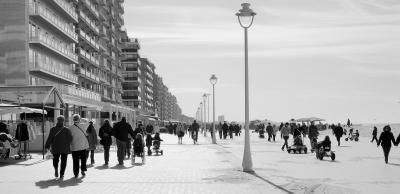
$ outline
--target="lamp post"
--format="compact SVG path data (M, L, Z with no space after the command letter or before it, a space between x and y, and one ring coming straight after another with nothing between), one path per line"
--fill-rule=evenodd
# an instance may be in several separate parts
M239 23L244 30L245 46L245 141L243 159L242 163L243 171L246 172L253 172L253 165L252 161L250 145L249 122L249 97L248 74L248 34L247 36L248 28L252 25L254 18L256 14L253 10L249 8L250 4L248 3L242 3L241 5L242 7L236 15L238 18Z
M202 113L203 110L202 109L203 105L202 107L202 102L200 102L200 122L202 125L203 121L203 111ZM201 125L200 124L200 126L201 126Z
M203 108L204 112L204 125L203 123L204 129L204 135L206 138L207 134L207 128L206 130L207 126L207 122L206 115L207 114L206 107L207 94L203 94L202 99L203 97L203 102L204 110Z
M216 144L216 139L215 134L216 136L215 125L215 85L217 82L217 76L216 78L215 74L212 74L211 78L210 79L210 83L212 84L213 88L213 122L212 135L211 133L212 137L212 143L215 144Z

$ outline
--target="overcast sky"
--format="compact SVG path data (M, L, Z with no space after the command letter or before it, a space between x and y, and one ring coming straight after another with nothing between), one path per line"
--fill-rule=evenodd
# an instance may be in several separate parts
M321 117L333 122L345 122L348 117L355 123L372 122L400 122L400 54L400 0L254 0L249 2L256 13L254 24L249 31L250 105L250 119L271 119L277 121L286 121L292 118L314 116ZM125 25L130 36L139 38L142 48L140 52L142 56L148 57L156 66L156 72L164 78L164 82L177 97L184 114L194 116L204 92L211 93L210 75L215 73L219 79L216 88L216 115L224 115L227 120L244 121L244 53L243 31L239 25L235 14L243 1L233 0L125 0Z

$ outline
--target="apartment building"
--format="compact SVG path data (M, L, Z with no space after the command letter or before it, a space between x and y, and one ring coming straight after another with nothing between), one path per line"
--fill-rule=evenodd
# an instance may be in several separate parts
M141 64L141 69L142 73L140 77L143 81L141 85L142 89L143 92L141 93L142 101L142 111L144 114L151 115L155 114L154 99L154 78L153 80L155 67L154 64L147 58L140 58Z
M2 0L0 4L0 86L37 86L46 85L55 86L61 95L66 106L61 114L65 114L67 121L74 112L88 118L117 120L122 116L132 113L133 109L122 106L122 66L120 62L121 48L121 29L124 24L122 16L124 12L123 0L28 0L24 1Z

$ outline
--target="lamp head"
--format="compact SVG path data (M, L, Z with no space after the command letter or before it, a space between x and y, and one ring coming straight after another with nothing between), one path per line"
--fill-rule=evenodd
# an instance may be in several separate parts
M214 85L216 84L218 80L216 76L214 75L216 74L212 74L211 79L210 77L210 82L213 86Z
M238 16L238 18L240 25L244 28L248 28L252 25L254 18L254 17L256 14L253 10L249 8L250 4L248 3L241 3L242 9L241 8L237 14L236 12L236 16Z
M204 101L207 100L207 94L203 94L203 96L202 97Z

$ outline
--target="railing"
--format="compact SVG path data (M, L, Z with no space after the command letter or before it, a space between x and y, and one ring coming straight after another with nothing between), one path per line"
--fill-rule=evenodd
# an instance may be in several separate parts
M86 38L86 42L87 40L92 46L98 50L99 50L100 46L99 48L99 45L96 40L94 40L91 36L87 35L84 31L80 30L79 33L85 40Z
M72 52L56 43L56 41L51 41L50 38L46 38L44 35L40 34L32 34L32 36L30 38L31 41L36 41L41 43L54 50L59 53L59 54L64 56L77 63L78 57L74 52Z
M78 16L76 12L75 13L75 8L73 6L72 7L70 3L65 1L66 0L54 0L55 3L59 6L65 11L73 18L77 21L78 20Z
M30 4L29 8L30 12L30 14L37 15L39 15L46 19L50 23L51 23L60 31L68 36L72 37L75 41L79 41L76 39L78 38L76 32L75 34L74 29L65 22L62 21L54 17L53 16L53 15L47 12L46 9L41 6Z
M91 12L98 18L99 16L99 12L97 11L95 6L88 0L83 0L84 4L86 4L86 5Z
M97 93L83 88L79 88L67 85L63 85L65 86L62 86L62 94L66 94L82 98L84 98L97 101L101 101L101 95Z
M81 17L87 24L89 26L97 33L99 33L99 28L96 26L95 22L94 22L86 16L86 14L81 11L79 11L79 14Z
M86 69L79 69L78 71L80 74L92 79L92 80L99 81L100 79L98 76L93 73L90 72L85 70Z
M84 57L87 60L91 62L98 67L99 65L99 60L95 57L88 53L84 50L83 49L79 49L79 51L80 55Z
M44 59L40 61L38 60L34 60L29 62L31 67L31 70L42 70L47 71L61 77L70 81L76 83L78 82L78 78L76 75L66 72L55 67L57 65L53 64L47 64Z

